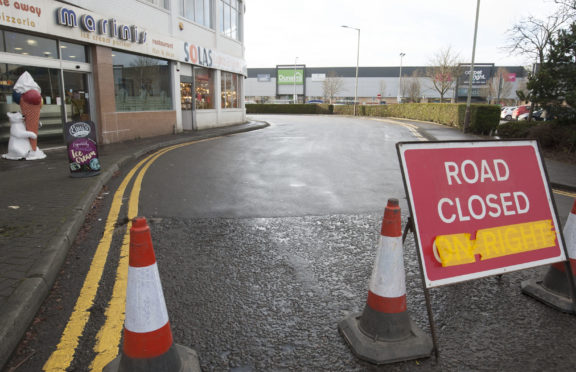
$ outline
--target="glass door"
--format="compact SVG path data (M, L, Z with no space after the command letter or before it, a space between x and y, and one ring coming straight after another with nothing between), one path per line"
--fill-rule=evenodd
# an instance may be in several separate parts
M65 112L66 118L65 122L74 121L91 121L90 112L88 82L88 74L76 72L63 71L65 99Z

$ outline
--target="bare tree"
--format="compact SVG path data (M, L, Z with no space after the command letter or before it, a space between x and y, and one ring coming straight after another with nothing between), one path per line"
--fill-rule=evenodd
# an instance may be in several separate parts
M561 8L545 19L539 19L532 16L521 20L508 31L510 44L505 47L509 52L528 56L534 62L540 64L544 63L545 56L557 32L561 29L566 26L571 17L574 12L569 12L563 11L564 7Z
M460 73L460 66L459 68L460 59L459 55L453 52L450 46L440 50L430 61L429 66L426 70L426 75L432 82L434 88L439 94L442 103L446 94L453 86Z
M379 85L379 94L380 94L382 98L386 97L386 84L384 80L380 80Z
M508 80L509 72L507 69L500 67L497 71L488 82L487 86L488 90L488 95L489 103L493 102L498 103L498 99L505 98L510 96L512 92L513 86L512 82Z
M567 12L571 13L572 18L576 17L576 0L554 0L555 3L560 5L561 7L560 11Z
M421 93L421 87L418 70L417 70L412 73L411 77L407 79L403 79L401 89L403 97L407 97L408 102L418 103L421 99L422 94Z
M574 10L575 1L565 0L558 0L557 3L561 5L553 14L544 19L539 19L532 16L521 20L511 28L508 32L510 36L510 43L506 48L510 52L528 56L532 61L536 63L536 67L544 64L546 55L551 45L559 30L567 26L569 20L573 19L575 13ZM519 98L526 101L530 100L531 93L517 92ZM532 120L532 113L534 109L534 102L531 102L528 121Z
M322 84L323 94L326 101L327 99L331 105L336 96L342 91L344 82L342 78L335 72L331 70L327 75L325 79Z
M525 103L529 101L530 99L530 91L528 90L526 81L521 81L518 86L516 92L517 102L522 101Z

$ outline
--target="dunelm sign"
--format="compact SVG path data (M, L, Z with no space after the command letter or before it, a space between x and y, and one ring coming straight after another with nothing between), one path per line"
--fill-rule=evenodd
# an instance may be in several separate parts
M304 75L304 69L286 69L282 70L278 69L277 72L277 81L278 85L303 85L304 81L303 79Z

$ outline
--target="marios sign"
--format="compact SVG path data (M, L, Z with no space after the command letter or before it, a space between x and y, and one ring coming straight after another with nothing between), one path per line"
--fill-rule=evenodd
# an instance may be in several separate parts
M536 141L524 141L424 142L398 143L397 147L414 225L421 260L427 288L566 260L565 253L548 183Z

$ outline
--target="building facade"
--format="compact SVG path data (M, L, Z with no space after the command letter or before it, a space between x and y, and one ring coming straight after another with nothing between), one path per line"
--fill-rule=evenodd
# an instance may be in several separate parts
M62 139L63 124L70 121L93 121L96 125L100 142L105 144L190 130L196 130L245 122L243 82L247 73L244 57L243 28L244 0L70 0L65 2L50 0L1 0L0 5L0 143L9 141L9 125L5 113L20 110L12 98L13 85L24 71L28 71L40 86L43 102L40 121L39 141L48 138Z
M307 67L303 65L279 65L274 68L249 68L245 86L246 103L317 103L321 102L337 104L353 103L355 98L356 78L356 67ZM406 66L402 67L360 67L358 73L358 90L357 97L359 104L373 104L407 102L439 102L441 98L440 91L434 87L434 81L429 77L431 68L424 66ZM475 64L472 83L472 102L511 104L517 101L516 91L525 89L527 74L523 66L496 66L492 64ZM462 64L458 77L446 77L445 85L450 87L443 92L443 102L459 102L467 100L469 65Z

